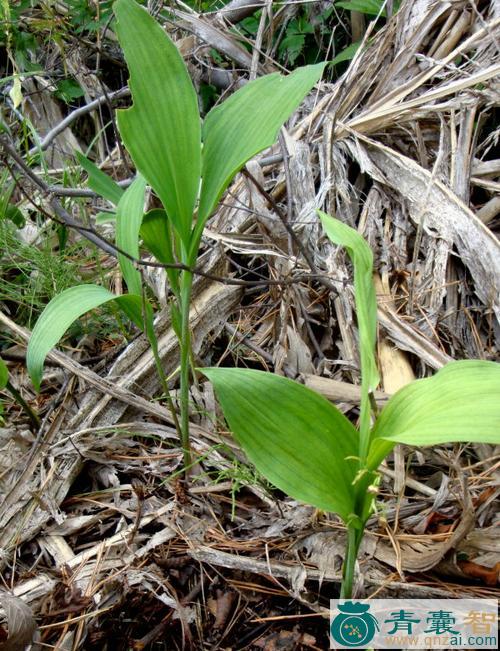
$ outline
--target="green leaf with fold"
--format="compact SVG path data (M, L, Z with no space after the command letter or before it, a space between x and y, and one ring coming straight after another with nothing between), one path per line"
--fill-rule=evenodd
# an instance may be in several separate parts
M392 396L378 418L372 431L372 441L368 462L369 468L376 468L396 443L425 446L454 442L478 442L500 444L500 364L481 360L466 360L449 363L431 377L415 381L405 386Z
M116 244L118 248L134 258L139 259L139 234L144 213L144 197L146 186L145 179L139 174L123 195L118 204L116 215ZM133 294L142 295L142 282L141 275L134 265L134 263L124 255L119 253L118 258L121 270L129 292Z
M29 341L27 352L27 368L35 388L39 391L43 372L43 367L47 354L56 345L73 322L87 312L111 300L115 300L117 304L141 330L144 326L143 305L142 297L133 295L117 296L101 286L88 284L76 286L66 290L52 299L47 305L36 323Z
M174 262L171 239L168 226L168 218L166 212L161 209L154 209L145 213L141 227L140 232L143 242L146 247L155 257L160 262L164 264L170 264Z
M174 227L187 247L190 236L193 212L199 189L201 165L201 127L196 93L183 60L175 45L145 9L132 0L117 0L113 7L117 19L116 30L128 65L130 77L129 84L133 101L132 108L117 111L118 125L123 141L137 168L160 198Z
M91 161L79 152L75 152L80 166L88 173L87 185L100 196L106 199L114 205L118 204L124 192L124 190L110 177L100 169Z
M350 45L345 48L334 57L329 63L329 65L334 66L342 62L353 60L361 45L362 41L361 40L350 44Z
M306 95L319 80L326 64L320 64L303 67L286 76L275 73L260 78L246 84L225 101L211 110L205 118L202 132L203 146L202 175L202 184L198 214L200 222L204 223L214 209L220 197L233 177L249 159L275 142L279 130L300 104Z
M294 498L328 511L337 512L346 522L354 511L353 482L357 471L358 433L346 417L323 397L307 388L283 377L255 370L227 368L200 369L213 384L225 417L232 432L258 470L277 487Z
M161 263L167 265L175 264L176 262L173 252L173 244L167 215L165 211L161 209L153 209L144 215L141 227L140 232L144 245L154 256ZM166 271L172 290L177 297L179 293L179 270L166 267Z
M354 286L358 327L362 377L366 380L369 390L373 390L377 387L379 380L375 356L375 350L377 326L377 307L375 290L373 282L373 254L367 242L357 231L340 221L318 210L324 230L331 241L346 248L353 264L354 270Z

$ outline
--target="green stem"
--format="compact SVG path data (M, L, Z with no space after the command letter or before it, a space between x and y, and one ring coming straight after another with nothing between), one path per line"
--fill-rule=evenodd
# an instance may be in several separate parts
M168 381L162 363L159 352L158 341L154 327L154 320L152 312L143 289L142 293L143 313L143 330L150 344L154 359L157 372L174 424L178 436L181 437L181 430L174 404L168 386Z
M193 464L191 455L189 425L189 404L190 370L194 365L191 343L189 315L193 280L193 273L183 270L180 275L179 292L179 308L181 320L181 329L179 341L180 349L180 410L181 444L183 448L184 456L185 475L187 480L189 471ZM182 242L179 242L179 253L182 261L190 268L195 266L201 237L203 230L203 222L195 221L195 226L191 236L189 245L186 250Z
M177 434L181 440L182 432L176 410L168 386L168 382L159 354L158 349L157 340L151 341L150 337L150 343L152 350L159 379L165 396L167 401L168 407L172 417Z
M355 565L360 544L363 537L363 529L356 528L349 524L347 531L346 554L343 566L343 574L340 595L340 599L349 599L352 597L353 583L354 585Z
M189 432L189 399L191 348L190 325L189 318L191 293L193 277L192 273L184 270L182 274L180 298L181 325L180 350L180 399L181 431L181 442L184 454L184 463L187 475L190 467L192 463L191 456Z

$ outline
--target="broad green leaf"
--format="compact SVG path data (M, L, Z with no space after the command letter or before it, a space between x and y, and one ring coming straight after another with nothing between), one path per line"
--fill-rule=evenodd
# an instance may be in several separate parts
M279 53L281 57L286 56L287 64L293 65L298 57L304 49L307 34L293 31L287 34L279 44Z
M0 360L0 390L4 389L7 384L9 376L9 372L7 367L5 363L1 357Z
M113 205L117 205L123 195L124 191L114 180L101 170L91 161L79 152L75 152L80 166L88 173L87 185L100 196L110 201Z
M146 182L139 174L123 195L118 204L116 215L116 243L117 247L135 258L139 259L139 233L144 213L144 197ZM129 293L141 295L142 291L142 283L141 276L134 263L122 254L118 254L118 259L123 276L126 282Z
M96 285L80 285L68 289L52 299L47 305L38 320L32 332L27 351L27 368L35 388L39 390L43 372L43 367L45 359L50 350L56 345L73 322L87 312L111 300L116 300L119 306L139 328L143 328L143 306L142 297L131 295L117 296L106 289Z
M259 152L273 144L277 137L279 130L300 104L304 98L321 76L326 63L302 67L285 77L277 73L270 74L248 83L221 104L211 110L204 121L202 136L203 141L202 182L199 211L199 220L203 224L210 215L231 180L247 161Z
M343 8L350 11L354 11L370 15L378 15L383 4L382 0L343 0L335 2L335 6ZM382 16L386 16L386 10L384 9L381 13Z
M276 486L294 498L328 511L337 513L346 521L354 510L353 483L358 465L355 459L358 451L358 433L346 417L323 397L307 388L283 377L254 370L227 368L201 369L212 383L228 424L238 441L258 470Z
M186 246L190 237L192 218L200 182L201 158L201 127L196 94L183 60L176 47L156 21L139 5L133 0L117 0L113 7L117 20L117 34L127 62L130 76L129 84L133 100L131 109L117 111L118 126L124 142L138 170L159 196L175 229Z
M360 457L365 458L368 443L370 410L368 400L368 392L374 390L379 383L379 379L375 357L377 318L376 296L372 278L373 270L373 254L368 244L358 232L345 224L320 211L318 211L325 232L331 241L346 248L354 266L354 284L357 320L358 324L362 387L361 415L360 420L361 446Z
M153 209L144 215L140 232L143 242L146 247L155 257L160 262L165 265L174 264L176 261L173 252L173 246L167 214L163 209ZM179 270L166 268L166 272L173 292L178 296L179 290Z
M168 218L166 212L161 209L154 209L145 213L142 223L140 232L143 242L146 247L155 257L160 262L164 264L170 264L175 262L172 251L172 244L168 226Z
M19 208L13 203L11 203L11 198L16 185L15 183L9 183L8 169L0 176L0 189L2 190L0 193L0 219L8 219L14 223L19 228L23 228L25 223L25 217Z
M1 218L7 219L13 222L15 226L19 228L23 228L26 221L24 216L20 209L16 206L10 203L0 215L0 219Z
M182 318L181 313L178 306L178 301L172 297L170 301L169 300L170 315L172 327L178 339L181 340L182 334Z
M372 432L372 443L368 462L370 468L376 468L396 442L412 445L435 445L452 442L479 442L500 444L500 363L476 360L450 362L430 378L415 381L399 390L388 402L377 420Z
M62 79L56 83L56 89L54 93L54 96L62 100L68 104L74 100L84 96L85 92L80 85L75 79L71 78Z
M361 45L362 41L358 41L353 43L352 43L344 49L331 60L330 65L336 65L342 62L352 60L355 56Z

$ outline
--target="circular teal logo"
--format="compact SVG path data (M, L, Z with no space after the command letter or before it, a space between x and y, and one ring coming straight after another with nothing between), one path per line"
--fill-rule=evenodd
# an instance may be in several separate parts
M331 634L334 641L346 647L358 647L366 645L372 640L379 628L376 618L368 611L370 607L368 604L349 602L337 606L340 612L333 620L331 624Z

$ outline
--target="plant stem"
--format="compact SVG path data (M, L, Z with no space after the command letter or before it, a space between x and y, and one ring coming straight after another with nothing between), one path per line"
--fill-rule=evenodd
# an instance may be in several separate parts
M35 432L40 426L40 418L24 399L16 388L8 380L5 387L8 390L24 411L28 417Z
M364 529L355 528L355 527L349 524L347 531L346 553L343 566L343 574L340 595L340 599L350 599L352 596L352 592L354 580L355 566L357 555L362 538Z
M169 410L171 414L177 434L180 439L182 433L180 425L172 398L168 387L168 383L158 350L157 341L152 342L150 338L150 342L157 371L158 376L160 380L164 394L165 394Z
M169 410L171 414L177 434L181 439L181 431L179 422L175 408L168 386L168 381L162 363L159 352L158 341L154 327L154 321L152 315L148 314L148 304L144 291L142 292L143 308L144 330L150 344L153 355L158 376L166 398Z
M189 431L189 384L191 349L190 327L189 318L191 293L193 277L192 273L184 270L182 274L180 297L181 324L180 351L180 394L181 436L181 443L184 455L184 463L187 477L192 462L191 457Z

